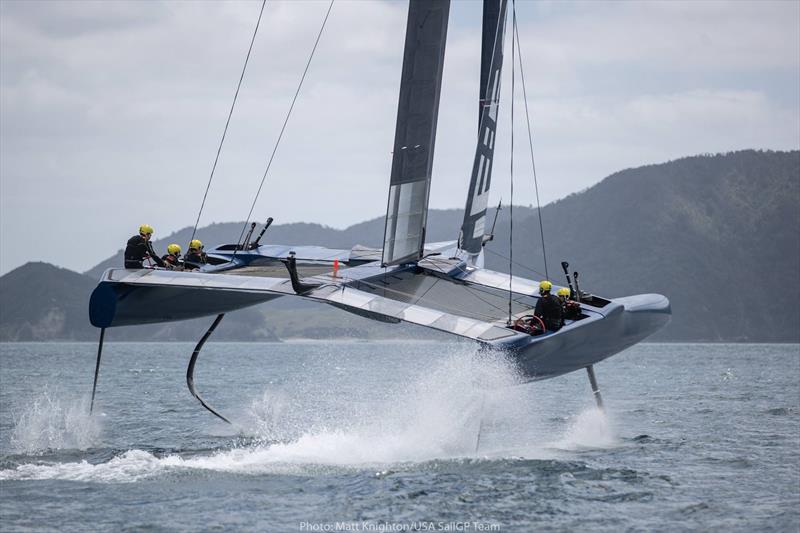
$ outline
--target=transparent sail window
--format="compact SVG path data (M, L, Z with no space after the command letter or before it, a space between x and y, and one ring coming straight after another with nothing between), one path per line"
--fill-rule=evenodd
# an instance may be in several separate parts
M422 247L423 230L427 191L427 180L421 180L413 182L394 185L390 187L386 237L383 262L390 263L409 257L415 260Z

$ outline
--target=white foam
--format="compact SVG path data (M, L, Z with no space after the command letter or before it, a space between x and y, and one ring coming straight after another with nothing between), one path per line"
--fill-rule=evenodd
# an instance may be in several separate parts
M14 469L0 470L0 480L30 480L55 479L77 481L110 482L131 482L163 472L167 467L180 465L182 461L180 457L173 456L160 459L147 452L140 450L130 450L104 463L94 465L85 461L68 463L32 464L21 465Z
M552 444L553 448L564 450L580 450L610 448L619 445L614 426L608 413L594 407L585 410L574 417L561 438Z
M391 463L474 456L477 437L482 418L490 418L497 414L494 406L517 380L516 372L502 356L477 353L472 347L460 346L447 356L426 368L421 368L416 380L388 393L382 401L364 408L353 413L344 413L306 428L298 428L298 421L291 419L291 410L298 407L299 398L287 398L285 393L264 394L263 404L255 401L250 413L258 419L252 426L260 437L270 440L291 441L270 446L271 457L278 461L344 465Z
M359 468L474 457L503 458L549 458L554 456L552 449L569 450L613 445L615 440L607 419L595 409L583 412L574 419L560 441L552 445L542 441L552 435L539 430L540 406L530 397L531 387L513 387L519 381L512 365L499 355L482 353L460 346L415 373L416 377L376 396L374 392L347 392L358 397L315 397L312 390L271 387L251 404L249 431L256 436L256 444L190 457L174 455L159 458L143 450L131 450L105 463L94 465L87 462L48 464L28 464L0 472L0 480L35 479L57 479L125 483L174 471L205 470L243 474L267 474L272 473L315 474L322 468ZM37 412L63 412L62 408L42 407ZM52 439L46 438L39 446L53 447ZM337 405L321 405L326 401Z
M26 403L24 408L15 418L15 423L11 437L11 449L18 453L34 454L53 449L75 449L84 450L98 443L101 431L100 419L88 415L89 408L87 399L66 399L57 391L50 392L46 387L38 396Z

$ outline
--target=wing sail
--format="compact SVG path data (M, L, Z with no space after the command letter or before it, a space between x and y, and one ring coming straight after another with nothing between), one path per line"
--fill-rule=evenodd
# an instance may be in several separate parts
M480 253L485 233L486 212L491 179L499 104L501 74L503 59L503 45L507 0L484 1L480 97L479 108L479 132L464 217L460 235L460 248L472 255Z
M411 0L409 7L402 75L385 228L382 264L393 265L420 259L423 250L438 112L450 2L446 0Z

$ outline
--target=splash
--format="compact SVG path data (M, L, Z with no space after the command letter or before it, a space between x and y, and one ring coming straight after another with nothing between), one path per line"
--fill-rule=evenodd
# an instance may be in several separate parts
M101 428L98 418L88 415L88 400L64 400L57 391L52 392L46 388L40 394L28 403L15 419L15 423L11 437L11 447L16 453L35 454L56 449L73 449L84 450L96 444L100 438Z
M411 373L412 379L388 381L395 386L376 394L375 390L355 389L337 397L326 397L319 390L319 382L309 384L310 390L300 387L270 388L251 403L249 431L256 431L256 438L241 446L207 455L159 457L143 450L130 450L102 464L91 464L85 461L69 463L27 464L0 472L0 479L56 479L124 483L174 471L190 469L249 474L270 473L316 473L325 468L359 468L388 464L413 463L437 459L475 457L476 439L482 423L487 434L499 426L514 426L513 418L519 415L509 405L528 405L512 395L521 392L514 367L499 354L488 354L460 347ZM65 430L70 411L46 394L35 402L18 430L31 449L64 446L67 437L89 436L80 431L71 434ZM491 439L483 440L486 450L492 450Z
M479 432L487 420L497 415L496 404L509 394L509 387L519 382L514 367L500 354L477 351L473 348L459 347L426 368L421 368L414 379L384 392L382 401L375 404L357 398L347 397L346 404L362 406L349 412L345 409L336 410L327 417L305 425L291 414L310 410L302 402L310 396L302 392L287 397L287 391L266 394L251 406L251 415L257 420L253 426L265 440L273 442L269 447L269 460L283 462L347 465L413 462L435 459L474 456ZM504 410L505 416L514 416L513 412Z
M568 450L582 450L615 447L618 442L612 421L607 412L594 407L585 410L574 417L562 437L551 446L557 449Z
M462 347L443 347L448 353L431 355L431 362L414 370L406 369L373 386L349 378L337 387L330 375L324 384L312 376L305 381L270 386L251 403L244 436L235 447L211 453L159 456L143 450L130 450L100 465L86 462L26 464L0 472L0 479L58 479L123 483L192 469L239 474L274 474L315 475L328 470L374 468L378 471L431 461L473 459L551 459L566 451L613 446L616 440L608 419L594 408L575 416L559 442L553 443L550 419L534 396L537 387L517 385L521 382L513 365L502 354L482 352ZM59 437L51 437L44 427L67 427L67 411L45 394L31 411L43 414L27 418L43 422L20 424L17 428L28 427L23 433L39 437L35 448L63 446L67 437L91 437L91 431L54 431Z

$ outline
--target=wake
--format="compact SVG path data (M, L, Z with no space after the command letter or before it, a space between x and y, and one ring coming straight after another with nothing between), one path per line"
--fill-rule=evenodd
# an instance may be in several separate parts
M248 444L203 455L176 454L160 457L144 450L129 450L100 465L82 462L45 464L24 464L14 469L0 470L0 480L47 479L125 483L177 471L199 470L241 474L277 474L314 475L330 469L363 469L446 460L551 459L561 451L614 446L616 441L610 424L602 412L591 408L576 416L555 442L537 405L534 386L522 386L513 364L496 352L486 353L458 345L445 355L409 375L416 376L378 394L358 389L329 399L303 387L272 387L253 401L241 425ZM66 407L45 393L20 419L13 438L22 450L68 447L84 449L95 442L100 431L96 421L86 414L86 402Z

